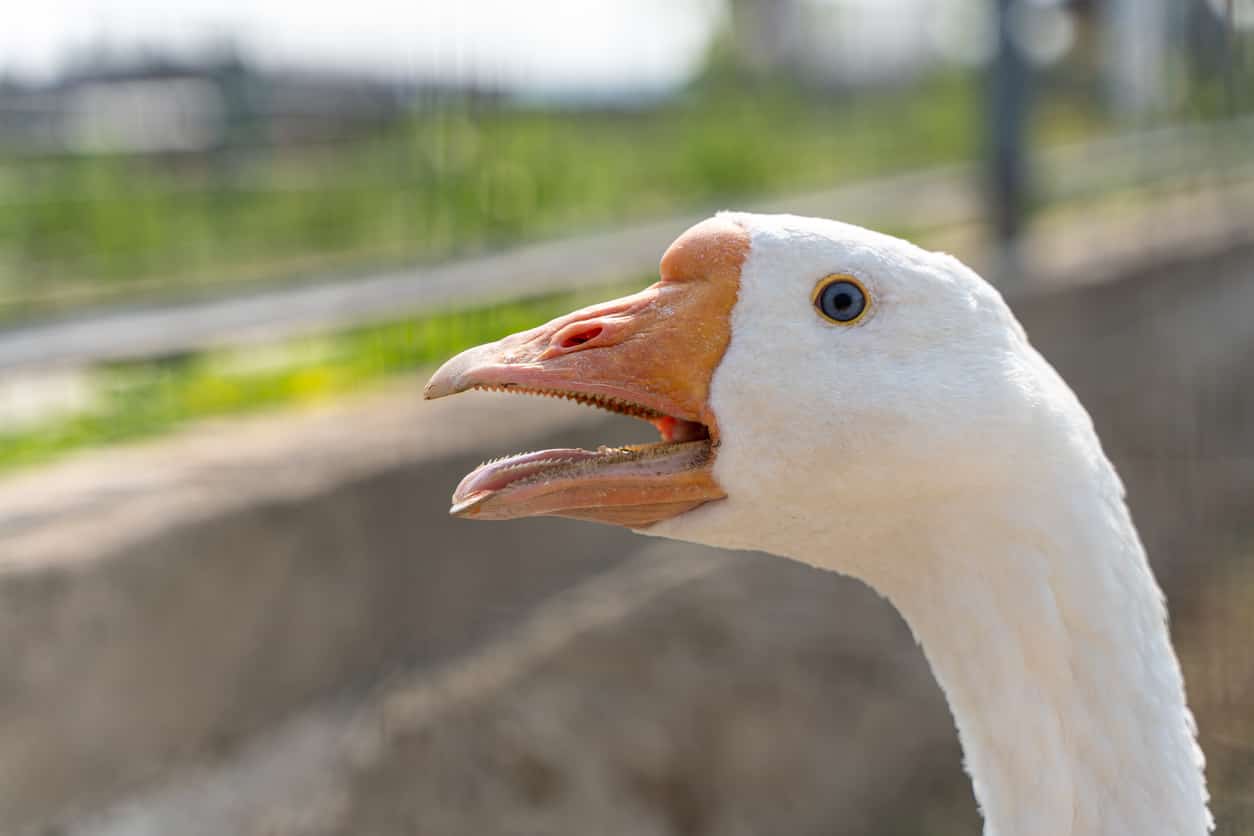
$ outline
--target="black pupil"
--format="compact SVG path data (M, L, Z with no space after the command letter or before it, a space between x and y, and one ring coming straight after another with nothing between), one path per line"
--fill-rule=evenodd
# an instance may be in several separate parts
M819 301L822 312L829 318L839 321L849 321L858 317L865 304L865 299L860 289L851 282L843 281L836 281L827 286L820 295Z

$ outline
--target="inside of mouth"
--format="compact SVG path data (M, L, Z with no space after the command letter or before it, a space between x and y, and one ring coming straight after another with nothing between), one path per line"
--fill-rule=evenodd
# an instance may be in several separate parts
M709 428L704 424L658 413L638 405L555 392L528 392L524 393L570 398L603 409L647 420L658 430L659 442L612 447L603 445L595 450L564 448L520 453L485 462L466 476L454 492L454 503L462 503L487 494L544 481L584 476L643 477L663 475L699 466L709 459L713 448ZM506 390L520 392L515 387Z

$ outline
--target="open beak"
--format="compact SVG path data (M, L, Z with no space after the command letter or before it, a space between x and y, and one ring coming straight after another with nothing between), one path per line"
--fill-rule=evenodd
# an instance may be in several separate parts
M740 266L750 246L745 231L727 219L715 218L696 225L677 240L662 259L660 282L638 293L571 313L534 329L467 350L444 364L428 383L423 395L433 399L476 388L563 397L651 422L661 435L659 443L587 450L557 449L516 455L484 464L465 477L454 493L451 514L480 519L507 519L540 515L563 516L641 528L725 496L712 475L718 444L718 424L708 401L710 381L730 339L730 313L738 290Z

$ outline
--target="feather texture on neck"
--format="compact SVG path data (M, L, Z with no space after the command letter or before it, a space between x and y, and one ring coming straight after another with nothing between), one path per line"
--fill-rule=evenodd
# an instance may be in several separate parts
M911 626L945 692L956 721L988 836L1121 836L1201 836L1211 829L1200 754L1178 664L1169 641L1162 598L1120 496L1094 496L1089 482L1067 493L1059 508L1057 495L1037 490L1019 498L1032 512L1013 515L1004 507L960 516L955 508L936 508L925 535L907 531L892 547L944 551L942 559L919 560L915 577L873 572L869 580L893 602Z

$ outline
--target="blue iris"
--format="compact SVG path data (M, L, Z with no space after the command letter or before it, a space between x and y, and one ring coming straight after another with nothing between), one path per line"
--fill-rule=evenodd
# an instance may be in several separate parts
M824 286L816 298L816 305L824 316L837 322L850 322L858 318L866 307L866 300L863 290L854 282L843 280L836 280Z

